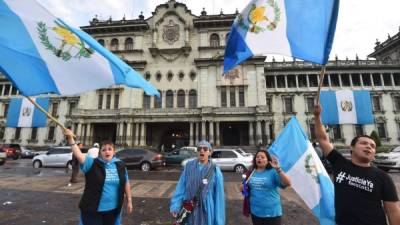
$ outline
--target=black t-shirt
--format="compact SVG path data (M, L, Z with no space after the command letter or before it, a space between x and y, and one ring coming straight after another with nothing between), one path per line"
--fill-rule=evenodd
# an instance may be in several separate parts
M398 199L395 186L391 178L383 171L374 167L361 167L354 164L341 155L338 151L334 150L326 157L331 162L334 176L335 196L336 221L338 225L387 225L382 201L398 201Z

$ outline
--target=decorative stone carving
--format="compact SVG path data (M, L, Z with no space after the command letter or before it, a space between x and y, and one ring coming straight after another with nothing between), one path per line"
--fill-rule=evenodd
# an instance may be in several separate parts
M175 42L179 40L179 35L180 37L179 30L179 25L174 23L174 21L173 20L169 20L169 23L163 26L163 32L162 36L164 41L171 45Z

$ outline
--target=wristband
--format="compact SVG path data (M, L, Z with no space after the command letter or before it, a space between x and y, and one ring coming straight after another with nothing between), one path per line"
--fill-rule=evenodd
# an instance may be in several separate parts
M277 167L279 168L276 168L277 173L280 173L284 171L280 168L282 167Z

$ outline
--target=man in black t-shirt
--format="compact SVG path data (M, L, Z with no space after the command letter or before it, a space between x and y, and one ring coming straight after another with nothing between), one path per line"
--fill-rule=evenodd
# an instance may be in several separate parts
M332 144L330 143L324 127L322 124L320 115L321 111L321 107L317 105L314 112L315 118L315 132L320 146L324 154L332 165L333 175L335 190L335 200L336 222L339 225L387 225L387 218L390 225L400 225L400 207L395 186L391 178L386 173L379 169L371 166L371 163L375 156L376 145L373 139L366 135L355 137L351 142L351 161L342 156L338 151L334 150Z

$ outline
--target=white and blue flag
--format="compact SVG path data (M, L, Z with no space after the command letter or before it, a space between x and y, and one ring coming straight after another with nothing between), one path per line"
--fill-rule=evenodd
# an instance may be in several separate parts
M321 91L320 99L320 103L322 108L322 123L331 125L336 124L373 124L374 120L370 95L370 92L365 90L358 90L354 91L348 90L342 90L338 91Z
M47 118L46 115L37 108L26 98L13 98L10 102L7 115L7 124L6 122L7 127L46 127ZM48 111L49 105L49 97L45 97L41 98L31 98L45 110Z
M321 225L335 225L334 188L333 184L323 165L308 138L295 117L292 117L284 129L269 148L269 152L278 158L282 168L291 179L292 187L303 200L317 218Z
M252 56L260 54L277 54L284 55L324 65L328 60L331 49L335 31L339 5L339 0L252 0L242 12L236 18L232 26L225 51L224 62L224 73L225 73Z
M139 74L123 61L102 46L89 35L82 31L69 26L60 19L55 17L35 0L1 0L0 5L0 70L19 90L24 96L31 96L46 93L53 93L63 95L71 95L106 87L122 84L132 87L141 88L149 95L159 95L158 91Z

